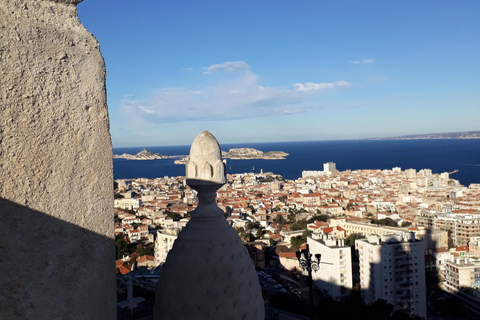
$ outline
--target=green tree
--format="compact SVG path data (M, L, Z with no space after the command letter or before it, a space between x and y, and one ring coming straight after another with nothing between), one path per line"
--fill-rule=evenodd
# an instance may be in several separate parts
M276 222L282 225L286 223L287 222L283 216L279 214L278 213L275 219L275 223Z
M365 238L362 234L358 233L352 233L346 238L344 242L346 246L354 247L353 246L355 245L355 241L356 239L360 239Z
M312 231L310 230L305 230L302 234L302 238L305 239L306 242L307 237L311 237L312 235Z
M120 259L122 259L124 255L128 253L128 245L124 238L124 237L123 233L120 233L121 236L116 239L116 254L117 260Z
M136 252L138 256L142 256L146 255L146 249L143 245L139 245L136 250Z
M330 216L325 214L322 214L314 216L313 217L307 220L307 224L314 223L316 221L321 221L326 222L330 217Z
M174 221L178 221L183 217L179 214L174 212L169 211L168 213L167 211L167 217L171 217Z
M300 235L301 236L292 237L291 240L291 244L294 251L298 251L298 250L303 243L305 242L304 238Z
M305 219L302 219L296 222L291 224L290 226L290 230L293 231L306 229L307 225L307 223Z
M398 224L393 220L389 218L384 218L386 219L382 219L378 220L372 219L372 223L376 224L389 226L394 227L398 227Z

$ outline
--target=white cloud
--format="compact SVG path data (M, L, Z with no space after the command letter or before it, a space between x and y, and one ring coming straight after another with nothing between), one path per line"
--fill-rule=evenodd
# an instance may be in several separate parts
M374 62L374 59L365 59L363 60L357 60L349 61L349 63L356 64L362 64L367 63L365 64L370 64Z
M185 88L163 88L156 91L153 98L140 100L131 98L122 101L122 106L132 119L137 118L157 123L178 122L201 120L221 120L254 118L278 115L285 115L312 112L326 108L318 102L318 98L324 90L340 87L351 86L346 80L323 83L294 83L292 89L264 86L260 85L258 76L253 73L245 62L237 61L214 65L204 68L205 73L213 74L221 72L227 72L238 71L228 76L219 74L211 76L213 80L219 79L217 84L203 87L197 90L189 90Z
M203 68L204 72L202 73L207 74L211 74L221 72L232 72L240 70L245 70L249 69L250 66L243 61L234 61L232 62L225 62L221 64L216 64L208 66Z
M335 81L337 82L321 83L312 83L308 82L303 84L301 83L296 83L294 84L295 88L295 91L305 92L310 91L315 91L319 90L332 88L340 86L348 86L351 84L345 81Z

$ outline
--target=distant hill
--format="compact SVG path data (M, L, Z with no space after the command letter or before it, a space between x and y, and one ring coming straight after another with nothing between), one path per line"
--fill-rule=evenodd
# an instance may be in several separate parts
M469 132L465 132L445 133L425 134L413 135L409 135L393 137L379 138L375 138L363 139L366 140L405 140L428 139L480 139L480 131L471 131Z

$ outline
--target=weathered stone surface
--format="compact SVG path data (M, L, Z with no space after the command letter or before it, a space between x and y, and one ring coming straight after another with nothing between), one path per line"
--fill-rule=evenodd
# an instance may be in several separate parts
M0 6L0 222L2 229L0 244L0 319L115 319L114 243L113 238L113 194L112 153L106 100L105 67L96 39L84 28L78 19L75 0L54 1L42 0L1 0Z

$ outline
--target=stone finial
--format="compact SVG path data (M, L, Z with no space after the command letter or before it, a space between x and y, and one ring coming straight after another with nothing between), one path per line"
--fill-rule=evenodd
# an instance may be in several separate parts
M186 163L186 172L187 184L191 185L208 183L221 184L219 185L225 184L226 180L225 175L225 165L222 159L222 155L220 145L214 136L209 131L202 131L196 138L192 144L190 151L190 159Z
M199 205L191 214L191 219L179 234L163 266L156 293L156 302L154 308L154 320L190 319L201 320L217 319L228 320L240 319L264 320L264 304L256 271L248 253L238 235L225 219L223 211L216 204L216 191L225 181L225 166L221 159L221 149L215 137L205 130L194 141L191 148L190 159L186 164L187 184L198 192Z

